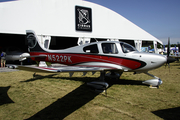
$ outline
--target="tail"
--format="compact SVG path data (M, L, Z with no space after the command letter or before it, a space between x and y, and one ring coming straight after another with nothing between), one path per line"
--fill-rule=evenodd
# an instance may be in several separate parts
M28 45L28 48L29 52L45 52L45 51L41 46L39 43L38 37L37 36L33 30L26 30L26 37Z

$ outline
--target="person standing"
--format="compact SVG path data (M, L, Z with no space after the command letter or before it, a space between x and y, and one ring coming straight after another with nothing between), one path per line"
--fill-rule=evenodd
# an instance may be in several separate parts
M1 60L1 54L0 56L0 62ZM0 63L1 67L3 66L1 65ZM1 52L2 54L2 51Z
M3 51L2 50L1 57L1 67L5 67L6 63L6 53Z

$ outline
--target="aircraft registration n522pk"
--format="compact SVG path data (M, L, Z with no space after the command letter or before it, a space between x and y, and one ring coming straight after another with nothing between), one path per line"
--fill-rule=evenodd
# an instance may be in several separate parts
M58 63L63 64L68 66L51 67L47 67L21 66L17 66L13 65L8 68L15 68L23 70L31 71L36 72L45 72L54 73L69 72L72 77L74 72L83 72L85 76L86 72L92 72L93 74L96 72L100 72L100 81L91 82L87 84L96 88L107 88L108 84L104 80L106 75L110 77L115 77L119 78L122 73L125 72L144 73L155 78L153 79L142 82L145 84L153 86L158 86L162 84L161 79L148 73L148 71L155 69L161 66L165 63L173 62L165 56L157 54L147 53L138 52L134 47L126 43L118 41L105 41L90 43L79 46L77 46L62 50L52 50L42 47L34 31L30 30L25 31L27 35L28 45L29 49L32 60L39 61L44 61L54 63ZM109 74L105 73L109 72Z

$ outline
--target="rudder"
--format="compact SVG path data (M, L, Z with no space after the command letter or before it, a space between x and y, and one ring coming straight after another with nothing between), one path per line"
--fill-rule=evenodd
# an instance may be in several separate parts
M28 44L28 48L29 52L45 52L45 50L43 50L39 43L38 39L34 31L32 30L26 30L26 39Z

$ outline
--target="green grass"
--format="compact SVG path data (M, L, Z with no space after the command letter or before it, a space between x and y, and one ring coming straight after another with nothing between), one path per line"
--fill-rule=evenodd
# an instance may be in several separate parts
M94 119L98 120L105 119L118 119L138 120L151 119L155 120L166 119L179 119L180 107L180 63L171 63L170 73L168 67L163 66L150 72L152 74L161 78L163 83L159 89L152 89L145 85L142 85L141 82L145 80L152 79L148 75L142 74L133 75L133 73L123 73L120 80L114 80L106 78L106 80L110 85L107 91L107 97L105 93L99 94L90 90L86 85L87 82L94 81L98 80L99 75L98 71L93 77L90 72L86 76L82 76L82 73L76 73L70 78L68 73L54 74L40 74L35 78L32 77L33 73L30 72L20 71L4 73L0 73L0 120L19 120L28 119L32 120L37 119L37 120L41 119L46 120L44 119L56 120L61 119L70 120L74 119L85 120L83 119L89 120Z

